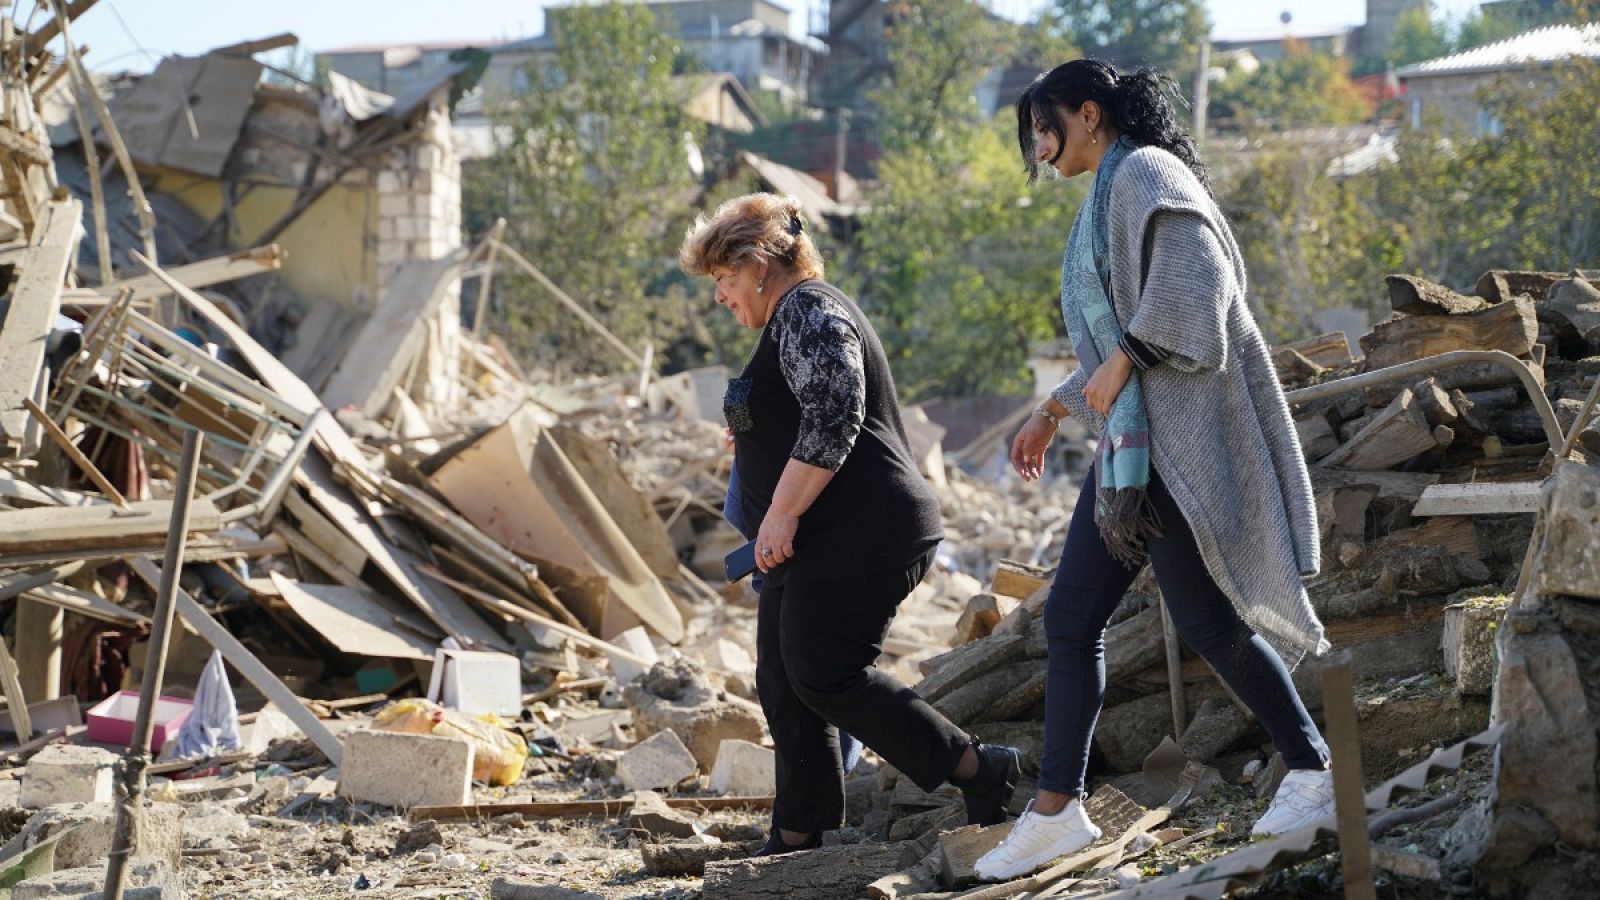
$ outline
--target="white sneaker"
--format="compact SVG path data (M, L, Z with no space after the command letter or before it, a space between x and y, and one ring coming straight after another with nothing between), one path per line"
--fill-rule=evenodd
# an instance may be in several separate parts
M1324 818L1332 818L1335 812L1334 784L1331 770L1292 770L1285 776L1265 814L1253 826L1252 835L1256 837L1270 837L1285 834L1313 824Z
M1074 799L1060 813L1050 816L1033 813L1031 801L1005 839L977 861L974 868L978 878L987 881L1007 881L1027 874L1055 859L1087 847L1101 837L1102 831L1090 821L1079 800Z

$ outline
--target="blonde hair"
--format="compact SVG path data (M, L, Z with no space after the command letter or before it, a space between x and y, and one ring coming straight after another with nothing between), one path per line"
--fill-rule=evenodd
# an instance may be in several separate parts
M680 250L680 266L689 275L706 275L718 269L732 269L761 260L778 265L805 278L823 278L823 260L805 227L800 205L794 197L763 193L754 193L727 200L709 218L701 214L687 231Z

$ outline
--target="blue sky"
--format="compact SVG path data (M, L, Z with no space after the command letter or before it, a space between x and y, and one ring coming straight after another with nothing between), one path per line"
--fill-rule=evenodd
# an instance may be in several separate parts
M291 30L300 37L302 46L313 51L352 44L465 39L513 38L538 34L542 29L542 5L534 0L248 0L102 0L73 26L74 41L90 46L89 65L98 70L149 69L152 59L172 52L195 54L216 46ZM1217 32L1278 28L1278 13L1290 11L1297 27L1354 24L1364 20L1365 0L1280 0L1270 3L1248 0L1210 0L1208 5ZM1434 0L1434 8L1454 17L1477 6L1472 0ZM804 29L804 8L826 0L778 0L793 9L793 28ZM994 5L1010 15L1020 15L1040 0L993 0ZM36 0L15 0L13 13L26 21ZM42 12L35 20L35 27L45 19Z

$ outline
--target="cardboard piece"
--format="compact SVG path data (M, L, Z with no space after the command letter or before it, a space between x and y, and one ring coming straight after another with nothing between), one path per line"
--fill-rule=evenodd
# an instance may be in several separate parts
M512 551L539 564L541 575L557 587L564 601L585 626L606 639L641 622L674 644L684 637L684 620L664 587L549 434L524 407L447 459L429 478L429 484L474 525Z

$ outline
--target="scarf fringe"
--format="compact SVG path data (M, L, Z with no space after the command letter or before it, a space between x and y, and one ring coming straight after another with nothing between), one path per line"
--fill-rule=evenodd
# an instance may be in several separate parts
M1129 487L1118 489L1098 489L1097 494L1097 511L1096 522L1105 546L1114 559L1128 568L1141 568L1148 559L1147 538L1163 536L1159 517L1144 487Z

